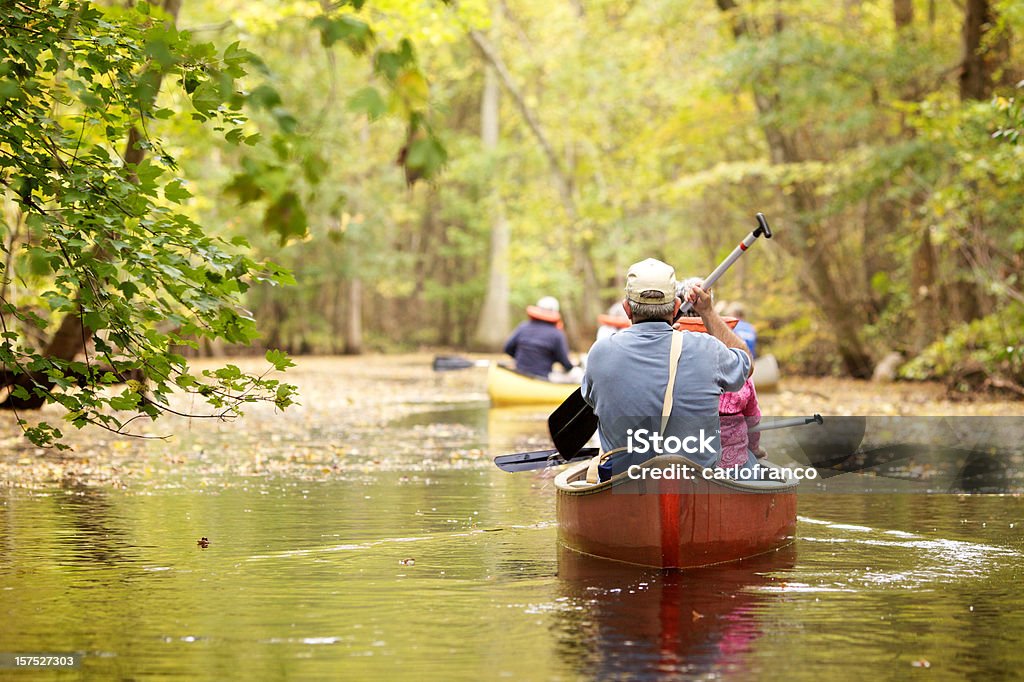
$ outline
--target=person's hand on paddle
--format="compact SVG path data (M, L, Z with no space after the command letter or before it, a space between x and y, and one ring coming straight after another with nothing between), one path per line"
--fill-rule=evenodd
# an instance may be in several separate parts
M750 358L752 372L753 361L746 344L728 326L717 312L715 311L711 294L700 285L694 284L686 295L686 300L700 316L706 328L711 335L723 342L726 346L740 350Z
M690 303L695 311L703 318L710 312L714 310L711 294L700 285L695 285L690 288L685 300Z

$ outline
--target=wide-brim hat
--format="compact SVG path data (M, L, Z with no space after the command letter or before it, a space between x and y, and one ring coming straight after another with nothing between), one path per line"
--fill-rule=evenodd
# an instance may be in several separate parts
M532 305L526 307L526 312L529 318L536 320L553 323L558 322L562 319L559 312L544 308Z
M628 317L604 314L600 314L597 319L600 325L614 327L620 329L622 329L630 327L632 323Z

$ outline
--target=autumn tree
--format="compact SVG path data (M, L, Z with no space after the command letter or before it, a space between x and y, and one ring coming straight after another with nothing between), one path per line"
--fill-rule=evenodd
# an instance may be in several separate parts
M267 78L266 64L236 41L219 49L174 26L181 0L136 3L134 7L9 3L0 32L0 106L6 123L0 131L0 176L9 204L3 242L0 363L6 393L2 407L19 410L57 402L75 428L94 424L122 434L133 420L174 412L169 397L175 390L191 393L210 403L219 417L235 414L245 402L268 401L283 409L294 401L294 387L267 376L246 374L233 365L194 373L181 351L206 339L248 345L259 335L252 316L241 300L255 282L293 283L291 275L279 266L250 258L248 240L199 225L185 208L193 193L157 130L179 116L201 122L230 145L258 156L263 141L246 114L268 117L278 130L273 142L277 151L302 143L302 130ZM373 29L357 16L362 0L327 6L308 26L327 45L342 44L353 53L369 56L383 83L401 96L399 82L416 60L410 43L402 40L396 48L376 49ZM266 185L267 166L250 162L235 178L236 191L265 207L264 227L283 241L306 234L303 198L289 182ZM437 169L435 138L430 133L409 140L404 168L425 178ZM20 419L28 437L39 445L60 445L61 430L45 422L34 425ZM407 105L401 110L410 131L429 129L422 106ZM281 370L292 364L281 352L268 351L269 368ZM362 106L377 106L367 92Z

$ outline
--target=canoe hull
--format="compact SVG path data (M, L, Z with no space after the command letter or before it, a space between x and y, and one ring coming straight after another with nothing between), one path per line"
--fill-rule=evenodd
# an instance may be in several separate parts
M487 386L490 399L493 406L531 405L542 404L558 404L562 402L578 388L579 384L565 383L557 383L529 377L493 363L488 371Z
M635 481L622 474L611 481L591 487L576 488L570 482L585 477L586 462L565 471L556 479L559 540L564 546L581 553L628 563L659 568L693 568L740 560L767 552L790 543L795 537L796 515L795 485L762 486L757 489L705 480L698 475L694 480ZM661 469L672 462L688 462L683 457L657 457L643 466Z

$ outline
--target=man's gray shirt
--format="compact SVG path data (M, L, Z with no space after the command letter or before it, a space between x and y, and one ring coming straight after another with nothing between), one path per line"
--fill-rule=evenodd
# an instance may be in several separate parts
M588 354L586 371L582 384L582 396L593 408L599 420L599 434L602 448L605 452L627 445L627 429L642 426L660 431L660 420L668 381L670 348L673 329L665 321L638 323L596 343ZM748 355L741 350L728 347L709 334L685 331L673 394L672 416L662 436L692 436L696 424L710 425L714 429L718 429L719 398L723 392L740 390L749 374L751 362ZM714 465L716 457L687 456L706 466Z

